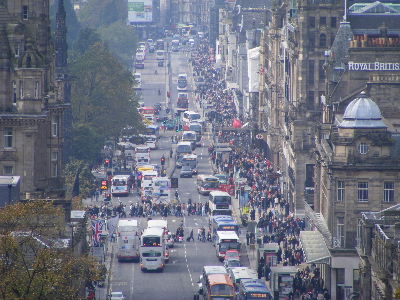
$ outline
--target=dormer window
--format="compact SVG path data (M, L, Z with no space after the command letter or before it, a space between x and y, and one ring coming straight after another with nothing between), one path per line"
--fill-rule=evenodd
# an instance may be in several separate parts
M369 149L369 145L365 143L360 143L358 147L358 149L359 153L364 155L368 153Z
M23 20L28 20L29 14L29 10L27 5L24 5L22 8L22 16Z

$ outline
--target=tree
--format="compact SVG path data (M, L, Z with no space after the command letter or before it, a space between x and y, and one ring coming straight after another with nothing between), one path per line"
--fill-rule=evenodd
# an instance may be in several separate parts
M92 46L97 43L100 43L101 41L100 35L94 30L86 27L80 31L79 35L74 44L73 49L73 50L77 52L78 56L83 54Z
M92 28L96 29L104 25L108 25L113 23L117 21L123 21L127 19L127 1L115 0L88 0L88 2L79 10L78 15L79 20L83 26Z
M61 209L57 208L50 202L38 201L19 203L0 210L0 299L39 300L55 299L66 300L82 299L82 290L86 284L98 278L100 274L100 265L85 255L76 258L69 249L59 247L57 241L64 236L65 226L64 219Z
M76 174L79 169L80 196L83 198L91 197L90 196L94 188L93 183L95 179L91 172L91 166L83 160L72 159L69 163L65 165L64 172L65 182L68 194L71 194L75 179ZM98 148L93 147L93 152Z
M74 127L78 134L75 139L73 152L75 157L86 160L95 161L96 157L88 152L81 151L87 141L84 134L88 134L87 138L94 144L88 145L95 148L98 151L105 138L118 136L122 129L127 126L131 126L140 132L143 126L137 109L138 103L133 89L134 81L132 74L120 64L119 60L111 54L107 47L100 43L97 43L91 47L71 65L71 72L74 79L72 91L72 105L73 111Z
M128 25L123 21L118 21L108 25L101 27L97 30L102 40L106 43L109 48L121 61L125 66L130 66L133 62L132 58L136 50L137 46L137 40L136 33L133 27Z

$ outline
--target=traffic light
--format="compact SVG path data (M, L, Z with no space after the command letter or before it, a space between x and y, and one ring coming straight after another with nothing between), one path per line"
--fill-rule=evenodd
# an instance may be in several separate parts
M105 164L104 162L105 167L108 167L106 168L110 167L110 160L109 159L105 159Z
M103 190L107 190L108 188L108 181L106 180L102 180L101 183L101 189Z

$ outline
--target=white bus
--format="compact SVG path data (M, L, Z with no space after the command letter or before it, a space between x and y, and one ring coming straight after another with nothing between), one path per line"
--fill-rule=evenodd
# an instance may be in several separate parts
M226 251L231 250L231 249L238 250L240 253L240 243L239 238L236 232L234 231L217 231L216 239L215 240L216 254L218 258L222 261L224 260Z
M114 196L128 196L130 192L131 186L131 176L129 175L116 175L112 177L111 184L111 194Z
M169 178L165 177L154 177L153 180L153 200L158 201L156 202L170 203L171 198L171 182Z
M183 113L182 120L183 124L188 125L193 122L199 122L201 119L201 115L199 113L192 111L186 111Z
M180 74L178 75L177 86L177 90L180 91L187 91L187 74L182 73L184 74Z
M118 243L117 257L118 261L131 260L139 261L140 255L140 242L138 229L138 221L133 219L122 219L118 221L117 232L117 245Z
M197 163L197 155L193 154L192 154L183 155L183 156L181 160L181 165L184 166L190 166L191 169L193 174L198 174Z
M150 148L147 146L137 146L135 149L135 159L137 166L139 166L146 165L150 163Z
M141 186L142 188L151 187L153 186L153 178L157 177L158 176L158 172L156 171L143 171L142 174L142 179Z
M211 191L209 195L209 203L210 215L232 215L232 201L231 197L227 192L219 191Z
M152 150L154 150L158 148L158 140L156 136L154 135L146 135L145 137L146 145Z
M164 236L165 231L161 228L147 228L143 233L141 237L140 258L140 267L143 272L150 270L157 270L163 272L165 265L165 254L166 246Z
M156 53L156 59L159 60L164 60L165 58L165 54L164 50L157 50Z

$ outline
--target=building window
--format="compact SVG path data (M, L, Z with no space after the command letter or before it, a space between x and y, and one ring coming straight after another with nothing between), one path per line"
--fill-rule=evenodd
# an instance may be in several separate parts
M314 182L314 164L306 164L306 177L305 186L308 187L314 187L315 183Z
M326 24L326 17L320 17L319 23L320 21L320 26L325 26Z
M391 182L384 182L384 202L393 202L394 200L394 182L390 181Z
M337 181L337 201L340 202L344 202L345 200L345 182L343 181Z
M4 148L13 148L13 128L9 127L5 127L7 128L4 128Z
M357 197L359 202L367 202L368 200L368 182L358 182L358 197Z
M336 233L336 237L338 245L336 246L340 247L344 247L345 243L344 238L344 217L337 217Z
M309 49L310 51L314 51L315 49L315 35L314 33L310 33L309 36Z
M23 20L28 20L29 14L29 9L27 5L23 5L22 10L22 16Z
M58 135L58 126L59 120L58 116L54 116L52 117L51 128L51 133L53 137L57 137Z
M3 169L3 175L7 176L10 175L14 175L14 171L13 166L4 166Z
M313 84L314 82L314 74L315 64L313 60L309 60L308 78L308 83L309 83Z
M337 18L335 17L331 17L331 28L336 28L337 26Z
M327 39L326 34L320 34L319 45L319 47L324 48L325 48L327 43Z
M367 154L369 149L369 148L368 144L362 143L360 143L358 147L359 153L362 154Z
M19 57L20 55L20 43L18 43L17 45L16 43L15 52L15 57Z
M315 28L315 17L311 16L310 18L309 16L309 27L311 28Z
M359 292L360 290L360 270L358 269L353 269L353 291L355 292Z
M53 177L57 177L58 175L58 152L53 151L52 153L51 151L51 176Z
M35 95L35 99L39 99L39 81L36 81L35 84L35 89L34 93Z
M325 78L325 73L324 66L325 62L324 60L320 60L319 63L319 80L324 80Z
M13 98L13 103L16 103L17 101L17 89L16 82L14 81L12 82Z
M307 96L307 106L309 109L313 109L314 107L314 100L315 96L314 95L314 91L308 91Z
M19 89L20 99L23 99L24 95L24 93L23 80L19 80Z

